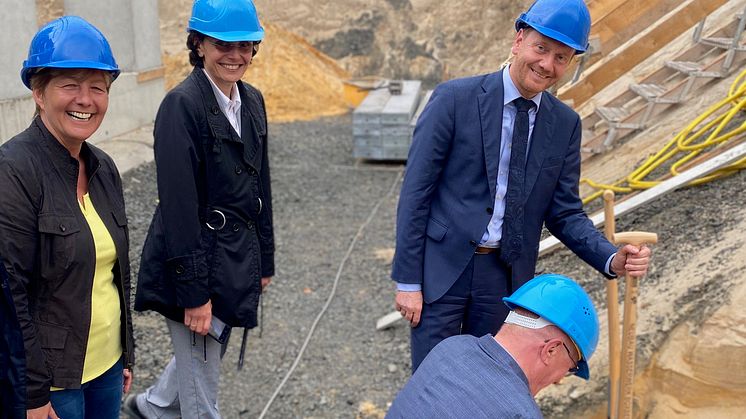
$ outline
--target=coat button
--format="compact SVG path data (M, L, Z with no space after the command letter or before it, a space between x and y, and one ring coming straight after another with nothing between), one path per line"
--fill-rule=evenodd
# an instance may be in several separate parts
M66 230L66 226L65 228L64 224L60 224L59 227L59 228L61 232L65 232Z
M471 246L475 247L477 246L477 242L473 240L470 240L469 243Z
M489 215L492 215L493 213L493 209L492 207L488 207L487 206L486 211Z
M180 275L184 273L185 271L184 266L180 264L175 267L175 272Z
M239 224L238 223L234 223L232 227L232 229L234 232L238 232L240 228Z
M235 168L235 172L238 176L239 175L243 172L243 170L240 165L239 167L238 164Z

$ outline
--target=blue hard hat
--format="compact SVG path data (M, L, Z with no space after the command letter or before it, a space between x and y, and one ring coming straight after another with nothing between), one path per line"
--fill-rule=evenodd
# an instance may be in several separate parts
M260 24L254 4L251 0L195 0L192 9L192 15L188 24L188 30L198 32L216 39L228 42L245 41L261 41L264 36L264 31Z
M591 24L591 18L588 9L583 0L536 0L527 11L518 18L515 23L516 31L528 26L536 30L543 35L553 39L575 49L576 54L585 52L588 47L588 40Z
M502 299L509 308L521 307L534 313L549 321L563 331L576 344L580 351L582 359L578 363L579 370L574 374L585 379L589 379L589 370L587 362L595 351L599 337L599 324L597 314L589 295L576 282L565 276L557 274L542 274L528 281L511 295Z
M30 79L34 72L42 68L69 68L96 69L110 72L115 80L120 72L107 39L97 28L79 16L64 16L50 22L39 30L32 40L29 49L28 57L23 63L21 78L26 87L31 88Z

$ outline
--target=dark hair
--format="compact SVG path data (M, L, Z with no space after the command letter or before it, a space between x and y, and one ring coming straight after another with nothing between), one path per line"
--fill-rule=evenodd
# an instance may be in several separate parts
M108 71L88 68L62 68L46 67L36 70L30 77L29 83L32 91L37 90L44 91L48 85L54 78L62 76L71 77L75 79L84 79L94 72L102 72L105 76L108 91L114 79L112 73ZM40 111L38 103L35 110L34 117L38 115Z
M199 45L204 41L205 35L201 33L191 30L187 38L186 44L189 50L189 60L191 65L196 66L202 68L204 67L204 58L199 55L198 50Z

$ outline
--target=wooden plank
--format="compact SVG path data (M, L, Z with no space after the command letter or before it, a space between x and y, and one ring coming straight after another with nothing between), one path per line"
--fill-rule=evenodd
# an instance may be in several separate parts
M643 191L622 202L618 203L614 208L614 213L618 217L632 211L642 205L655 200L666 194L683 186L695 179L708 174L722 167L732 163L746 156L746 142L745 142L726 151L696 166L653 187ZM561 242L552 235L540 242L539 251L539 257L559 248ZM599 227L603 225L604 217L603 210L590 217L594 226Z
M143 83L152 80L165 77L165 66L161 66L148 70L142 71L137 74L137 83Z
M599 91L647 58L728 1L726 0L687 0L663 17L654 25L649 27L584 72L582 77L577 83L560 89L559 98L563 100L573 100L576 106L580 106Z
M601 44L601 50L606 55L643 30L653 24L679 4L681 0L626 0L609 13L593 22L591 29L591 33L599 37Z

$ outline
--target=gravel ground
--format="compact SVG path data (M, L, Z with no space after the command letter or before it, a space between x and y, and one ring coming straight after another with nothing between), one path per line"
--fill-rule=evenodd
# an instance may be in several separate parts
M302 360L267 414L267 418L318 417L354 417L359 410L375 411L375 407L384 408L409 375L408 334L405 327L397 327L385 332L375 333L375 320L392 309L393 285L388 278L390 261L376 256L376 251L393 247L395 207L398 193L389 193L401 172L401 165L361 164L351 157L351 116L309 122L272 125L270 151L273 185L273 201L277 244L276 275L266 295L263 333L251 332L244 369L237 373L236 365L240 343L240 333L234 333L223 366L220 394L221 411L226 418L257 417L292 364L314 320L330 293L336 273L351 241L378 202L383 200L381 207L362 234L342 272L334 301L320 322ZM137 352L135 391L141 391L153 382L171 355L169 337L161 316L154 313L136 313L134 318ZM147 164L127 173L124 180L131 230L133 273L137 273L141 248L157 198L153 164Z
M375 320L393 309L393 283L388 279L401 165L362 163L351 158L351 116L276 125L270 126L274 209L277 245L276 261L277 273L266 295L263 335L251 331L244 370L236 372L240 334L235 332L224 362L220 393L221 410L225 418L256 418L291 366L313 322L331 292L335 275L355 234L380 201L381 206L365 228L342 271L334 300L321 320L298 367L268 411L267 418L355 418L382 417L388 404L409 376L409 333L402 321L387 331L375 332ZM746 174L741 173L722 181L677 191L617 221L617 231L641 230L658 232L663 245L656 249L655 265L647 280L653 283L676 280L660 273L673 271L699 247L708 246L745 216L739 199L721 200L744 185ZM137 353L134 391L141 391L153 382L171 355L170 342L163 319L155 313L136 313L134 319ZM124 181L131 230L133 271L136 277L142 243L155 205L156 195L153 164L147 164L125 174ZM684 309L665 320L667 331L689 316L701 316L726 301L728 282L715 277L681 296ZM565 249L541 259L537 270L565 273L583 282L601 309L605 304L604 281ZM602 401L603 393L580 403L565 397L545 397L540 400L548 417L560 416ZM643 335L639 363L643 365L668 334ZM709 304L690 304L707 294Z

